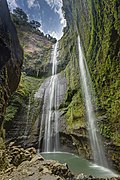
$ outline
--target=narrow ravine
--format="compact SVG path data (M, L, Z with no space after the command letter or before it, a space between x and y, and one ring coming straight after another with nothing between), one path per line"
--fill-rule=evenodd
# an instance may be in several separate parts
M104 0L100 1L92 0L56 0L52 1L48 0L28 0L24 2L23 0L1 0L0 3L0 179L9 180L15 179L38 180L56 180L60 179L67 180L96 180L100 179L119 180L120 176L120 113L119 109L120 103L119 99L120 97L120 77L119 60L120 51L119 46L120 42L119 5L119 0L111 1L109 3Z

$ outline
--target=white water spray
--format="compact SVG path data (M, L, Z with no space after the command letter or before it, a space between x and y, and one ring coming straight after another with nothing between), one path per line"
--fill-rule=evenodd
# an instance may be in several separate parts
M29 98L27 110L27 114L25 127L24 136L24 147L26 145L28 136L29 126L29 122L30 110L31 106L30 105L30 96L29 94Z
M40 148L41 138L44 131L44 136L42 146L42 151L46 152L57 151L59 148L59 138L58 121L59 114L58 109L59 99L56 98L59 97L59 84L57 72L57 53L58 41L54 46L54 48L52 56L52 74L49 85L46 87L44 95L44 99L42 113L40 128L39 141L38 150L38 152Z
M80 40L80 36L78 36L78 41L79 59L80 76L82 87L84 98L86 108L86 112L88 121L88 128L90 140L92 150L93 154L94 162L99 165L104 167L108 167L107 161L105 155L103 146L101 140L96 124L96 119L92 102L93 97L92 96L92 84L86 60L83 54L81 45Z

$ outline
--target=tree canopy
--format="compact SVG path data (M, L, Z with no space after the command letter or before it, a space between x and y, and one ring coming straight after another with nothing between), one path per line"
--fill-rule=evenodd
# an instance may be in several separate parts
M28 22L28 16L27 15L21 8L17 7L17 8L13 10L13 12L17 17L18 18L25 22Z
M29 22L31 23L30 24L33 28L37 29L42 25L37 21L33 20Z

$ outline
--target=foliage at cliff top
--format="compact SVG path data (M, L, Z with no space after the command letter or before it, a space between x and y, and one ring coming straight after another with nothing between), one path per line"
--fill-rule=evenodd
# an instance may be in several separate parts
M49 67L51 66L51 60L50 58L52 46L56 41L56 39L51 37L50 35L44 35L43 32L40 31L39 26L40 28L40 23L34 20L33 20L29 22L27 16L23 10L19 8L16 8L11 15L14 23L15 23L17 30L19 39L22 47L24 51L24 55L23 70L28 75L36 77L49 76L51 73L51 71Z
M40 29L41 26L40 22L33 20L29 21L28 19L28 15L20 8L18 7L15 9L13 9L13 13L11 14L13 21L17 27L17 25L25 25L27 29L28 28L33 32L35 32L42 36L47 38L47 39L53 43L57 42L55 41L57 40L49 35L44 35L43 31L42 33Z

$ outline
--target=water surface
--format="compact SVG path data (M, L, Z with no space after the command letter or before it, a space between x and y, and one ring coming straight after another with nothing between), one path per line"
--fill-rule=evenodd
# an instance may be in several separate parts
M115 173L108 169L97 165L92 163L91 163L83 158L79 156L74 155L74 154L62 152L44 152L40 154L45 158L45 159L50 160L50 159L59 161L61 163L67 163L69 167L69 168L73 173L78 174L83 173L87 175L91 175L97 177L113 177L118 176Z

